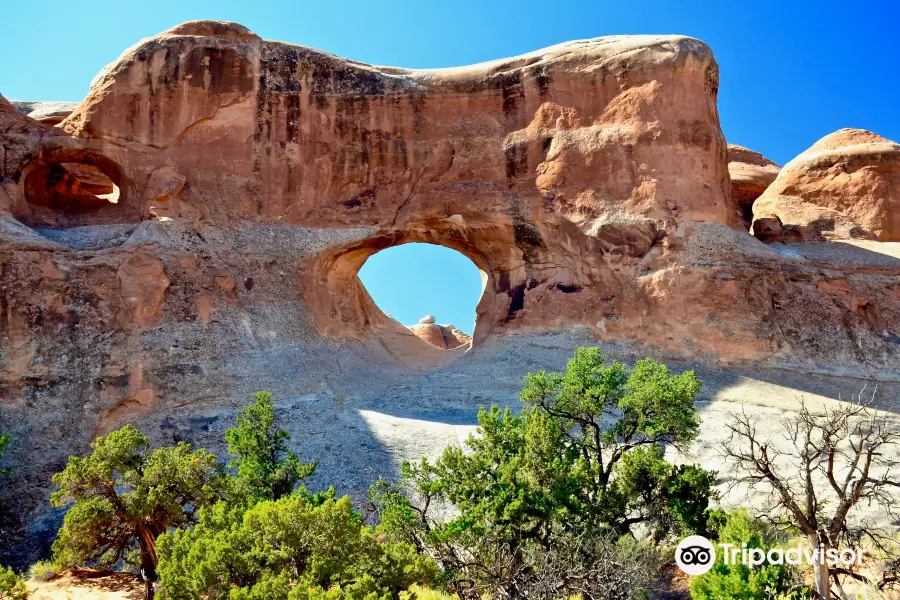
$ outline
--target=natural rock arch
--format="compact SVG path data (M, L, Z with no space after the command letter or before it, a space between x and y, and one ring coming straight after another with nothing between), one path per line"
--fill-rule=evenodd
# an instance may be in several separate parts
M476 308L482 297L488 275L462 253L446 246L422 242L410 242L391 246L368 256L358 273L358 277L380 310L409 330L420 339L440 349L455 349L461 346L472 347L472 335L475 326Z
M385 249L407 243L422 242L446 247L461 253L475 264L482 276L482 294L476 308L476 318L472 345L478 345L485 340L503 312L508 309L496 268L492 266L490 256L466 238L461 230L457 228L458 220L453 220L442 228L417 228L377 235L324 252L304 265L302 293L320 331L330 336L364 339L374 334L391 354L403 361L413 365L439 364L468 349L463 347L448 351L439 349L420 340L405 327L385 314L374 302L358 276L359 271L368 258Z

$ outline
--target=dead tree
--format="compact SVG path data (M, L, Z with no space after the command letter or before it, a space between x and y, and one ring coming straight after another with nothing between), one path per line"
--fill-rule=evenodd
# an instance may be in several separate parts
M575 535L553 536L547 549L532 548L528 549L528 563L534 567L518 581L523 597L533 600L555 600L562 598L578 596L586 600L631 600L642 597L654 587L660 577L662 561L655 549L650 545L631 538L616 539L609 535Z
M782 421L780 428L759 430L758 423L743 411L729 423L730 437L722 446L723 458L734 466L732 485L745 484L768 493L768 502L760 516L780 529L798 529L807 539L812 548L858 550L865 542L890 556L896 556L896 546L886 530L877 524L851 517L851 511L862 503L878 507L895 520L900 499L896 493L900 480L893 478L891 468L897 454L900 432L897 425L870 408L861 398L814 415L802 400L799 413ZM858 567L845 565L830 568L827 561L821 560L814 566L816 589L819 599L846 598L842 584L848 577L885 591L898 583L897 571L889 565L878 581L861 574ZM773 443L776 435L780 436L782 444Z

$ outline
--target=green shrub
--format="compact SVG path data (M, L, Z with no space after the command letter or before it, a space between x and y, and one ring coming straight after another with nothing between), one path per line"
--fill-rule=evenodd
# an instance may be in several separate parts
M162 587L159 600L297 600L316 599L329 600L397 598L414 584L433 587L440 571L432 560L418 553L412 545L382 540L352 509L349 497L335 498L333 493L323 500L299 490L292 495L273 501L262 501L248 510L224 502L202 512L200 522L191 530L173 530L162 536L159 542L160 561L158 570Z
M524 588L547 589L562 597L582 592L587 597L629 597L647 588L644 568L629 573L614 566L624 562L615 557L601 557L617 539L648 531L656 542L690 533L706 534L716 474L694 465L677 466L665 460L665 447L686 447L697 437L700 421L693 402L701 386L693 371L673 375L666 366L648 358L638 361L631 367L610 359L595 348L579 348L562 372L528 374L520 395L523 410L480 409L477 430L464 447L450 446L437 459L403 464L404 486L416 493L411 496L382 482L370 491L383 533L423 548L439 560L453 586L482 597L517 597ZM606 574L587 572L593 564L608 570L612 577L627 576L618 591L605 588ZM436 513L449 504L457 510L449 519Z
M790 565L777 565L765 563L752 569L744 564L724 564L723 552L718 552L715 564L711 570L705 574L693 578L690 587L692 600L769 600L776 597L780 600L798 600L805 597L798 591L793 591L796 574ZM723 524L717 533L719 543L731 543L740 548L745 542L748 548L757 548L766 552L773 548L779 547L779 541L762 523L751 516L748 511L742 509L727 513Z
M452 600L453 597L443 592L429 588L421 586L417 584L413 584L408 590L400 593L400 600Z
M16 574L12 569L0 565L0 599L5 600L27 600L28 594L24 578L20 575Z
M252 504L260 500L275 500L288 495L305 479L314 474L316 463L305 464L286 446L291 437L287 431L277 428L273 393L269 391L261 391L253 394L254 402L238 414L236 426L227 430L225 436L229 453L236 456L229 466L235 473L231 478L231 500Z
M52 561L40 561L30 566L28 573L28 578L33 581L46 582L56 577L61 572L61 567Z

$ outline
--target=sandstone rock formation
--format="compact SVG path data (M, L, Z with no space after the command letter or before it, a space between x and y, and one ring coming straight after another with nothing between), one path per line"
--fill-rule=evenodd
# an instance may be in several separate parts
M459 348L470 343L473 338L451 324L436 324L436 320L434 316L429 314L419 320L418 324L409 326L410 331L420 339L425 341L432 345L442 349L454 349Z
M34 101L14 101L10 102L17 110L25 114L36 121L48 125L57 125L72 113L79 103L73 102L56 102Z
M718 67L708 46L684 36L620 36L578 41L470 67L418 70L364 65L305 47L265 41L238 24L190 22L134 45L97 77L87 98L57 127L35 121L0 99L0 345L3 349L0 412L15 439L30 441L9 451L18 466L8 499L20 522L13 550L20 558L37 556L59 517L45 505L50 476L69 454L84 453L92 437L128 422L138 423L157 442L185 439L221 450L221 432L252 390L272 389L284 400L301 458L321 461L320 477L344 490L359 490L397 463L391 418L415 420L416 431L430 431L435 418L466 424L455 410L512 399L525 371L556 366L575 344L596 343L622 355L646 354L710 366L851 373L858 377L897 372L900 356L900 250L888 243L764 245L739 224L716 106ZM381 249L415 240L460 250L481 269L484 285L472 339L450 351L435 346L378 310L356 275L367 258ZM867 181L891 190L893 145L871 141L822 150L822 156L844 156L830 168L808 167L803 189L819 190L808 198L863 196ZM885 199L882 224L847 213L888 240L897 210ZM792 162L753 207L758 205L795 172Z
M754 235L768 241L778 239L809 240L832 239L874 239L885 242L900 242L900 145L871 132L857 129L842 129L825 137L787 164L775 181L754 205Z
M759 153L735 144L728 144L727 148L728 156L728 166L732 188L732 197L740 212L740 219L749 227L753 217L752 208L754 202L776 178L780 171L781 167Z

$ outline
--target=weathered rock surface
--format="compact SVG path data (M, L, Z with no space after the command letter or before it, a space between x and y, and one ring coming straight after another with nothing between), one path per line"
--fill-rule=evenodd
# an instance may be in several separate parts
M432 345L442 349L455 349L468 344L472 341L472 337L460 330L451 324L436 324L434 315L426 315L417 324L409 326L410 331L420 339L425 341Z
M732 197L740 212L740 219L749 228L753 216L752 207L754 202L776 178L780 171L781 167L761 154L735 144L728 144L727 148L728 156L728 166L732 188Z
M858 129L842 129L825 137L787 164L774 182L754 205L754 233L763 240L784 239L798 240L845 239L874 239L886 242L900 242L900 145L871 132Z
M729 390L726 366L772 378L791 374L802 389L815 379L809 372L840 374L843 386L877 375L886 390L900 377L900 248L883 242L764 245L740 227L716 105L718 68L708 46L684 36L621 36L579 41L470 67L421 71L364 65L300 46L264 41L237 24L195 21L141 42L100 73L85 101L56 128L37 122L0 99L0 344L3 348L0 413L15 439L29 442L10 448L17 467L7 495L19 524L11 552L24 561L42 551L59 517L46 503L50 475L71 455L85 452L92 437L128 422L138 423L158 443L184 439L222 451L220 436L251 391L275 390L302 458L321 462L317 483L333 483L343 491L359 491L379 475L392 476L397 458L416 458L464 435L479 404L512 403L525 371L560 367L575 345L596 343L625 358L649 353L666 360L691 360ZM425 342L377 309L356 275L368 255L410 240L440 244L461 251L481 269L484 283L473 339L449 351ZM893 177L867 157L866 177ZM118 201L99 201L113 186ZM861 193L855 170L846 181Z
M11 104L19 111L33 119L45 125L57 125L72 113L78 104L77 102L33 101L24 101L12 100Z

